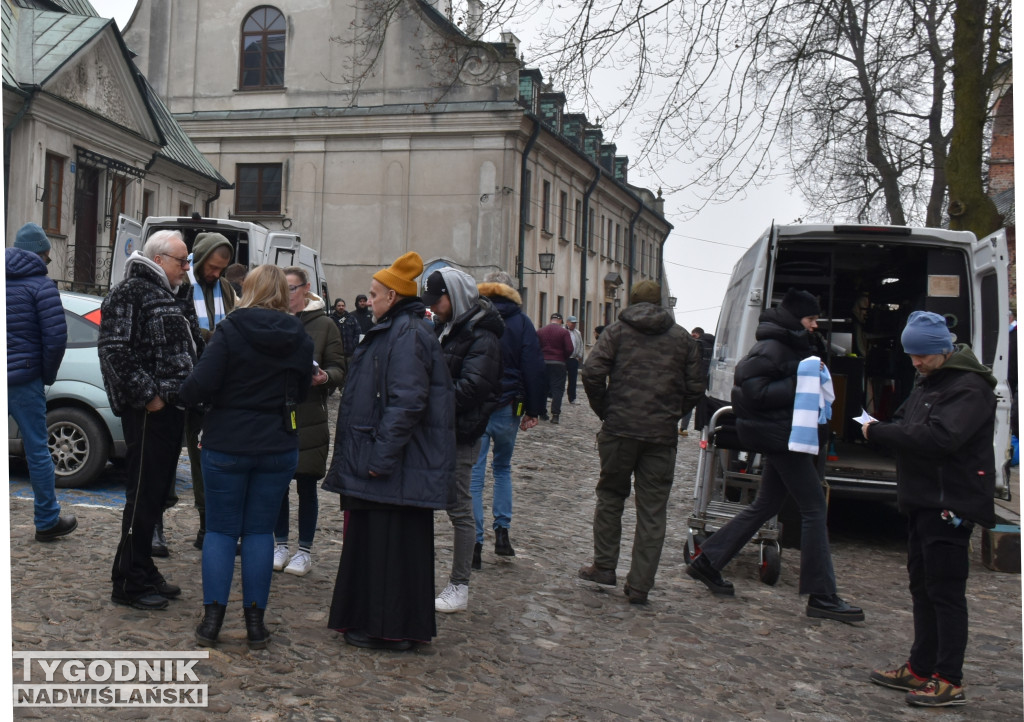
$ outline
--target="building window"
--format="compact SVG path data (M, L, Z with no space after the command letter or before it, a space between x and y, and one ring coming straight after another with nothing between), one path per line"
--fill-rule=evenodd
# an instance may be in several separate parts
M126 204L127 181L125 177L116 175L111 178L109 215L110 223L109 239L111 247L115 244L117 233L117 223L119 215L124 213Z
M551 182L544 180L542 186L542 230L551 233L551 228L550 216L551 214Z
M647 246L646 241L641 241L641 265L640 269L641 275L645 275L647 272Z
M531 210L532 196L531 192L532 178L532 172L528 170L524 171L522 193L523 199L524 215L523 222L530 226L532 215Z
M255 9L244 20L242 30L240 73L240 89L250 89L279 88L284 86L286 22L282 13L273 7L263 6Z
M144 190L143 193L142 219L144 220L152 215L153 201L155 194L153 190Z
M281 214L282 164L239 164L236 168L236 192L235 196L236 214Z
M607 222L606 241L606 254L610 259L614 254L613 248L613 221L610 217Z
M590 252L595 252L595 233L594 229L596 218L596 211L591 208L589 212L589 219L587 233L587 247Z
M178 216L182 218L187 218L191 217L192 209L191 204L179 200Z
M581 200L577 200L575 206L574 229L573 241L576 246L582 246L582 237L581 239L583 215Z
M536 326L538 329L548 323L547 304L547 294L544 292L539 292L539 318Z
M560 204L559 211L560 215L559 232L559 238L565 240L567 239L567 223L568 201L568 193L563 191L564 192L560 192Z
M45 189L42 227L48 233L61 234L63 190L64 158L47 152L45 162Z
M572 299L572 315L579 317L579 299Z
M565 318L565 312L564 308L565 304L565 296L557 296L557 312Z
M622 259L622 231L621 224L615 224L615 252L614 257L616 262L620 262Z

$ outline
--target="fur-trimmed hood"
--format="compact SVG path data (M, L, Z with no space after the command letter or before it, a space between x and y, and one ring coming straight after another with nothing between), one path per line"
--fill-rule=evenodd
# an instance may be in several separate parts
M493 300L497 298L505 299L513 302L519 306L522 306L522 300L520 294L514 289L506 284L494 282L484 282L477 285L478 290L480 295L490 298Z

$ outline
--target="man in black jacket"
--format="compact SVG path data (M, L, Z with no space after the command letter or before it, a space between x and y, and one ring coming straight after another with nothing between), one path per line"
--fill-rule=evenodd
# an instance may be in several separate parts
M500 397L503 368L500 340L505 327L500 315L489 300L480 297L475 280L468 274L448 266L426 277L421 299L431 307L443 352L455 388L456 406L455 414L456 424L455 498L447 510L454 529L453 562L449 583L435 601L435 611L449 613L466 610L468 602L468 587L475 541L475 525L470 487L472 468L478 457L481 437Z
M908 515L908 569L913 606L914 640L908 661L894 670L874 670L869 679L877 684L906 692L907 703L928 707L966 704L961 679L968 633L966 588L969 566L969 541L975 523L991 528L995 523L994 508L995 464L993 444L996 402L994 391L996 379L965 345L954 345L943 316L927 312L913 312L902 334L902 344L919 374L912 393L890 423L874 422L863 425L863 437L895 451L897 460L897 498L901 511Z
M112 601L145 610L164 609L182 590L166 581L153 564L151 542L170 485L174 484L178 458L181 451L185 417L178 398L179 387L190 372L204 346L193 301L183 287L189 265L187 248L178 231L159 231L148 238L141 254L137 252L126 260L125 280L114 287L103 303L98 350L103 381L114 413L121 417L127 448L128 479L121 534L112 570Z

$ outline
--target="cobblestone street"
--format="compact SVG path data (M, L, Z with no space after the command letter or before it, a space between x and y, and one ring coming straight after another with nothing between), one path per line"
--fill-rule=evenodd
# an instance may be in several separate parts
M471 578L469 612L438 616L436 641L407 654L355 649L325 627L341 546L341 519L337 496L322 492L313 571L304 578L275 573L266 620L273 635L267 651L249 652L245 643L238 570L220 645L194 669L211 694L207 710L18 708L16 719L117 719L332 720L336 719L523 720L1009 720L1022 718L1021 577L989 571L980 564L980 539L976 531L969 594L971 622L965 679L968 706L937 711L908 708L901 693L867 683L871 667L900 664L907 656L912 629L900 516L887 504L860 504L849 514L837 514L832 528L833 550L840 595L865 609L868 621L854 626L807 618L797 590L798 552L784 549L781 581L773 588L757 581L757 549L750 545L724 572L737 586L736 598L716 598L684 574L683 549L692 499L698 440L695 434L680 440L676 479L669 510L669 534L649 606L631 606L622 592L633 531L632 504L625 511L619 589L579 581L576 568L591 561L591 522L598 465L594 436L599 422L583 402L564 407L561 426L543 423L520 436L513 462L515 505L511 535L517 556L507 560L494 557L492 535L484 544L483 569ZM13 650L196 650L193 631L201 615L200 552L191 547L198 521L188 492L165 517L171 557L157 562L168 580L183 587L183 596L163 612L143 612L111 604L109 575L121 516L115 507L66 505L81 521L77 533L50 545L32 540L31 501L11 498ZM451 561L451 527L444 512L435 514L436 589L444 588Z

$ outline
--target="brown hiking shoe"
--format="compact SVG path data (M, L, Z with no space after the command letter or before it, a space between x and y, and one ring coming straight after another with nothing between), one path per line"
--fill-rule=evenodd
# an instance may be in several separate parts
M936 675L919 688L907 692L906 700L909 705L932 707L960 705L966 704L966 699L961 686L949 682Z
M593 564L589 566L581 567L578 571L578 576L582 579L604 585L616 586L616 574L614 569L602 569Z
M625 595L628 597L630 604L645 605L648 603L648 592L638 590L633 588L627 583L626 583L623 590Z
M870 681L879 685L898 690L909 691L918 689L928 682L929 678L919 676L913 672L908 663L905 663L899 667L891 670L874 670L869 677Z

